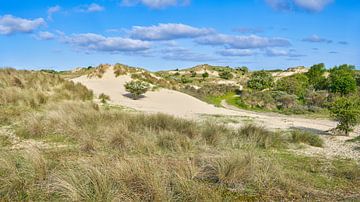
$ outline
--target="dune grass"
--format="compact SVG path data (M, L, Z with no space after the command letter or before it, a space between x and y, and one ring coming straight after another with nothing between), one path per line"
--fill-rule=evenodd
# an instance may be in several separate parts
M263 200L286 200L345 199L353 193L358 193L360 185L360 173L359 166L351 160L328 160L311 157L301 157L286 151L286 147L294 141L288 133L272 132L254 125L247 125L237 130L209 122L196 122L161 114L147 115L99 107L90 102L65 101L47 104L41 110L30 112L23 116L17 126L17 135L21 137L51 141L56 135L56 142L63 140L63 144L70 142L75 146L59 149L48 150L29 149L22 151L3 150L10 155L0 155L0 198L4 200L53 200L82 201L180 201Z
M1 96L0 112L10 111L8 116L0 115L9 119L6 124L11 123L11 127L20 139L32 139L34 146L28 145L23 149L13 149L7 135L0 133L0 201L243 201L296 200L360 200L360 169L358 164L351 160L342 160L299 156L285 149L299 142L315 145L317 141L315 137L299 132L293 133L275 132L253 125L248 125L235 129L209 121L199 122L161 114L143 114L135 112L126 112L116 107L99 106L88 100L92 98L92 93L82 86L62 79L54 74L6 69L0 70ZM51 147L47 148L37 147L36 142L45 141Z
M7 68L9 69L0 69L0 124L8 124L13 122L15 117L19 117L25 112L39 109L42 106L48 103L54 103L63 100L79 100L83 101L92 99L93 93L80 84L76 84L70 81L62 79L59 75L45 72L31 71L21 71Z

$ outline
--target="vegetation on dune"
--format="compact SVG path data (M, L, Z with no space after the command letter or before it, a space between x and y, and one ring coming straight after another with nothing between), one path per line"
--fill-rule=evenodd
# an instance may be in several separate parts
M62 100L91 100L94 94L81 84L76 84L70 81L62 79L58 74L53 74L44 72L32 71L20 71L12 69L0 69L0 123L4 124L12 122L14 117L18 117L28 111L35 109L39 109L39 107L48 103L55 102Z
M132 80L134 81L127 82L124 86L127 92L131 93L133 99L138 99L141 95L146 93L149 90L150 86L148 83L142 81L138 81Z
M265 71L258 71L256 72L255 72L251 75L249 80L247 84L248 87L252 89L259 90L263 90L269 88L271 88L274 84L274 80L271 74Z
M103 93L102 93L97 97L99 98L101 103L106 104L109 100L110 102L110 96L107 95Z
M294 135L281 132L273 132L254 125L247 125L236 130L209 122L199 123L161 114L153 115L133 114L110 108L106 109L100 108L89 102L85 103L70 101L47 105L43 110L26 114L18 124L17 135L24 138L47 139L52 136L63 136L64 143L75 145L67 148L44 151L34 149L19 151L3 150L9 154L0 156L0 198L6 200L55 200L62 199L74 201L141 200L159 201L188 200L306 200L346 199L350 194L358 192L360 172L359 166L349 160L340 161L298 156L283 150L295 142L299 142L319 146L315 137L309 134L304 135L299 132Z

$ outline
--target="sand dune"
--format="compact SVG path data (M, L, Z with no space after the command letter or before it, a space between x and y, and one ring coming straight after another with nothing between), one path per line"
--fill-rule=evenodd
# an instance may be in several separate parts
M272 113L260 113L243 110L239 110L223 103L225 108L219 108L204 102L186 94L177 91L165 89L161 89L157 91L151 91L146 93L144 97L138 100L133 100L127 96L128 94L125 90L124 85L126 82L131 81L131 77L129 75L116 77L115 76L111 68L100 78L89 78L85 76L73 79L74 82L79 82L93 90L96 95L103 93L110 96L112 104L117 104L145 112L164 113L180 117L190 118L194 118L201 114L214 115L234 116L243 120L252 120L258 124L263 125L269 128L278 128L282 129L289 128L299 128L313 130L325 131L335 127L336 123L329 120L309 119L293 116L288 116Z
M212 105L206 103L186 94L177 91L165 89L160 89L156 91L148 91L143 98L136 100L129 98L124 86L125 83L132 80L129 75L116 77L110 68L103 76L102 78L89 78L85 76L73 79L74 82L79 82L93 90L96 95L103 93L110 96L112 104L118 104L138 110L149 112L159 112L182 117L193 117L199 114L214 114L237 115L237 113L222 108L218 108Z

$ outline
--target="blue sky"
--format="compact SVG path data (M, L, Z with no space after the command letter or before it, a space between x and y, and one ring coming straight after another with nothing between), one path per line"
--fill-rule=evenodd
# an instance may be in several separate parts
M360 0L215 0L83 0L79 1L61 0L0 0L0 66L34 69L49 68L60 70L82 66L97 65L101 63L122 63L154 70L181 68L203 63L236 67L245 65L253 69L265 69L284 68L301 65L307 66L322 62L329 67L345 63L360 66Z

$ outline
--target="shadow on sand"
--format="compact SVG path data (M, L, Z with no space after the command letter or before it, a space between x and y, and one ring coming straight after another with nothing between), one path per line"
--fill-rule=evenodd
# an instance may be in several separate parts
M141 99L146 97L147 96L141 95L136 97L136 99L134 99L133 95L130 93L125 93L127 94L123 94L123 96L131 99L136 100Z

